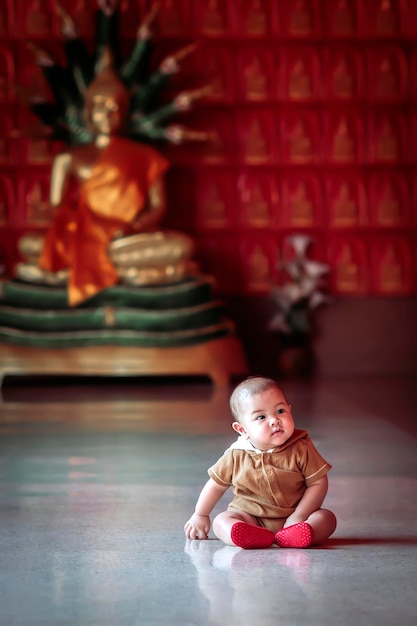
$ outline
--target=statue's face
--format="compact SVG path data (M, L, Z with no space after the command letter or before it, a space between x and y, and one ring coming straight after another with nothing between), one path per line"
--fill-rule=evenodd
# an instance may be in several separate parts
M125 114L124 109L115 97L111 95L104 95L95 94L91 100L88 115L90 125L92 129L96 134L105 135L116 135L121 131L124 121Z

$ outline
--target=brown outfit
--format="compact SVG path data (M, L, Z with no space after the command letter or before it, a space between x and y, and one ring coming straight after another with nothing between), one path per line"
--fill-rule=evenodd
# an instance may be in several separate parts
M296 430L285 443L270 451L258 451L245 439L240 437L208 471L209 476L220 486L233 486L234 497L228 508L246 512L253 516L261 526L276 531L282 528L286 518L293 513L308 486L327 474L332 466L318 453L306 430Z

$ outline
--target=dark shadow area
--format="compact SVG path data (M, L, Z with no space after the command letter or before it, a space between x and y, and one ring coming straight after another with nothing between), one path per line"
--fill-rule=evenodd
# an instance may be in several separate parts
M160 399L162 389L164 399L185 397L189 399L197 398L204 399L209 399L215 388L208 376L146 376L132 377L88 376L38 375L22 376L6 376L3 381L1 392L3 402L22 402L29 403L61 402L98 401L120 399L124 401L151 400Z

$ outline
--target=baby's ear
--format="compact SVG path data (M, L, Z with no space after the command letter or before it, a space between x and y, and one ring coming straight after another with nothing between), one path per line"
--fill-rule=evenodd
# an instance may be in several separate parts
M237 422L233 422L232 424L232 428L238 433L241 435L246 435L246 431L244 427L241 423Z

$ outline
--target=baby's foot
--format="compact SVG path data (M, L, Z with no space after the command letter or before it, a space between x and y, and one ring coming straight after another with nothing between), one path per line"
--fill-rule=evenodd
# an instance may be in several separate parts
M234 544L242 548L263 548L271 546L275 542L275 537L273 532L264 528L242 522L236 522L231 529L231 538Z
M305 548L310 546L313 542L313 531L311 526L305 522L301 522L282 529L276 533L275 540L279 547L290 548Z

